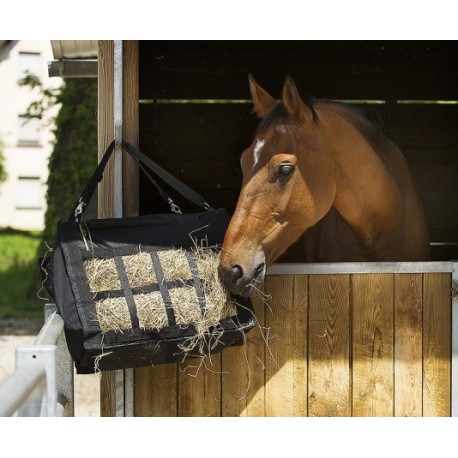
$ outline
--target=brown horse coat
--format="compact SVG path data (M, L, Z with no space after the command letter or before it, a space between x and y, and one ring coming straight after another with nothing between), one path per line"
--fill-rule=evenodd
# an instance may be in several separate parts
M266 268L286 252L284 259L301 262L360 261L419 261L429 259L429 239L423 210L419 200L405 159L398 147L385 136L380 126L369 120L353 107L331 101L319 100L307 103L303 102L293 81L287 76L284 87L282 101L278 103L250 77L250 86L256 113L263 118L252 144L242 154L241 163L243 182L236 209L229 226L222 249L220 271L224 283L233 292L246 293L263 277Z

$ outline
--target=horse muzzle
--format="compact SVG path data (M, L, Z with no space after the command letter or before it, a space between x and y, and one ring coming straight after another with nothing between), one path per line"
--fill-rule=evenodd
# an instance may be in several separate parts
M251 262L247 263L237 262L226 260L222 258L219 267L219 275L223 285L225 287L233 294L247 296L253 291L260 287L264 279L266 268L264 255L258 256Z

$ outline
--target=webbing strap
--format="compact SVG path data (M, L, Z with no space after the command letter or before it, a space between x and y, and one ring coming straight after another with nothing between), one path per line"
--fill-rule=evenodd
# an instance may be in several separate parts
M133 157L140 161L165 182L179 193L185 198L196 205L202 207L207 210L210 206L202 196L159 165L139 150L133 145L123 140L122 144L123 148Z
M189 201L207 210L211 208L205 199L198 193L164 169L140 151L133 145L124 141L122 143L123 149L139 162L140 167L145 173L145 166L158 177ZM113 153L114 149L114 140L108 147L104 155L86 185L71 213L68 219L70 221L80 222L88 204L94 194L99 182L102 180L104 171L108 161ZM159 193L171 206L173 212L179 210L165 191L164 192L157 182L150 174L146 173L149 180L154 184Z
M133 329L139 329L139 322L136 305L134 299L131 287L130 286L122 258L121 256L115 256L114 259L123 292L124 292L124 296L127 303L131 321Z
M206 306L204 289L202 283L202 281L199 276L198 267L195 257L191 251L186 250L186 256L193 278L194 285L199 303L200 308L202 316L203 316L206 310Z
M162 298L165 305L169 325L176 325L176 319L168 289L165 283L164 273L163 272L158 254L154 250L150 253L157 281Z

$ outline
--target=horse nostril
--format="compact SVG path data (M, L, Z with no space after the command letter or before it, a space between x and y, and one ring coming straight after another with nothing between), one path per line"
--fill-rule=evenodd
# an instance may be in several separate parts
M233 285L237 283L237 281L243 277L243 270L241 266L236 264L237 265L232 266L230 272L230 281Z

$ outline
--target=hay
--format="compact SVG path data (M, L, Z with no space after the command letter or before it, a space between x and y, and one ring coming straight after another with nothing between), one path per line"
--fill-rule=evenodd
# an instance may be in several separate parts
M114 259L109 259L91 258L84 261L83 265L87 276L90 290L93 293L121 289L121 286Z
M193 251L196 258L199 278L202 280L202 285L204 293L204 298L206 305L206 309L204 315L195 323L198 334L203 334L211 327L217 325L222 318L229 317L236 315L236 304L231 298L228 292L223 286L218 276L219 253L203 248L197 248Z
M157 291L145 294L137 294L134 298L137 310L137 315L139 320L139 324L142 329L151 330L159 330L168 325L168 318L162 298L161 293Z
M145 252L141 252L135 255L123 256L122 259L130 286L131 288L142 287L158 282L156 276L153 266L150 253Z
M132 328L128 306L124 297L119 297L117 298L108 298L99 300L95 302L98 320L102 332L113 331L121 332Z
M192 276L185 250L181 249L174 249L172 250L168 250L158 251L157 253L160 260L162 269L164 274L164 282L175 281L184 281L191 280Z
M181 288L176 288L169 290L169 293L177 324L184 326L198 322L201 318L201 310L198 297L195 288L192 286L185 286Z
M205 355L210 341L217 342L222 331L219 325L221 319L236 315L236 305L220 282L217 270L219 262L219 253L208 248L196 247L192 250L196 261L201 286L197 291L192 283L193 277L184 249L164 250L157 252L164 275L164 283L175 282L168 290L177 325L184 327L193 325L197 333L179 347L186 353L198 350L200 354ZM162 296L159 290L146 293L133 295L141 329L159 331L169 325ZM97 317L102 331L124 331L132 328L128 307L124 297L96 300ZM113 259L101 259L93 258L84 262L89 285L92 292L119 290L121 286ZM158 283L150 253L141 252L137 254L122 257L129 283L132 288L139 288ZM203 297L196 295L199 289ZM201 310L201 303L205 303L205 308Z
M96 293L101 292L121 289L121 286L114 259L110 258L105 259L99 258L91 258L85 260L83 264L87 276L90 289L92 293ZM133 255L123 256L122 259L129 283L132 288L139 287L143 287L157 282L152 262L150 253L143 252Z

